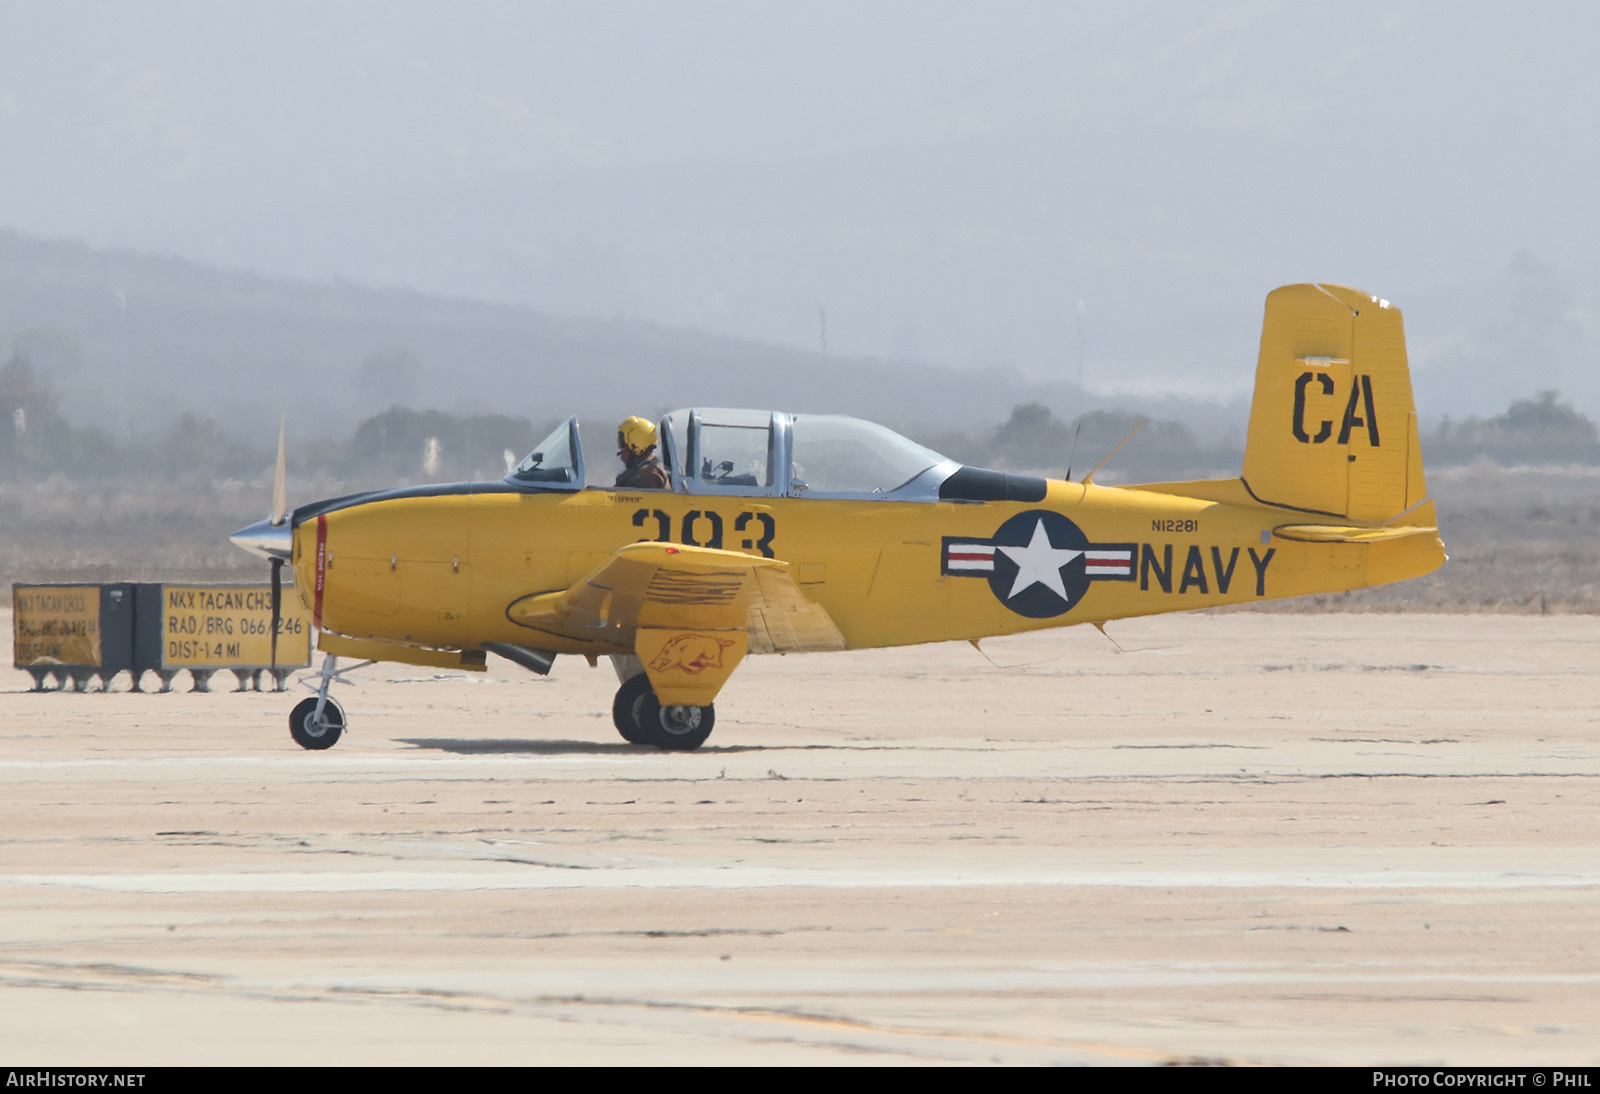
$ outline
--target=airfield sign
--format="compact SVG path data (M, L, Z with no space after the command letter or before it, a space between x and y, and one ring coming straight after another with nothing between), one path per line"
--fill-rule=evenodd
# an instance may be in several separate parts
M182 585L164 584L159 587L160 669L264 668L272 664L270 589L263 585ZM280 622L276 662L280 668L304 667L310 660L310 624L296 597L285 597Z
M103 680L133 666L134 584L79 584L33 585L13 584L14 667L30 671L39 687L48 674L64 681L69 678L80 691L94 675Z
M272 647L271 589L263 584L203 585L140 583L31 585L13 584L14 666L33 675L38 690L52 677L81 691L95 675L105 684L120 671L131 670L136 691L143 671L155 671L165 692L178 671L189 670L199 691L209 690L209 677L218 670L233 670L243 685L257 680L263 670L272 670L280 691L289 672L310 665L310 624L297 598L286 598L279 623L276 659Z
M15 663L18 668L45 665L64 665L99 666L101 654L100 616L100 588L96 585L18 587L14 594Z

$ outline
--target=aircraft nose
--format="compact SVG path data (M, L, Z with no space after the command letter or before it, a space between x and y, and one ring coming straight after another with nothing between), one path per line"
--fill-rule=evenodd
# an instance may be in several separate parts
M263 520L233 533L229 538L235 545L264 558L290 559L292 552L292 529L288 522L276 525L269 520Z

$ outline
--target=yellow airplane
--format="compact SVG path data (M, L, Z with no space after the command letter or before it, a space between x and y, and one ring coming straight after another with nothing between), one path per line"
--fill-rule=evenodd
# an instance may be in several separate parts
M481 671L490 652L544 674L559 654L610 658L620 680L612 715L624 739L665 749L696 749L713 729L714 699L748 654L855 649L981 638L1044 628L1359 588L1428 574L1446 560L1432 501L1427 496L1400 312L1383 299L1330 283L1278 288L1268 296L1242 476L1237 478L1117 487L1036 477L962 466L875 424L839 416L710 409L673 412L656 428L668 489L588 488L576 418L567 421L500 482L415 487L352 495L286 510L281 435L273 518L234 534L232 541L271 559L275 594L286 561L326 656L309 697L290 715L292 737L305 748L329 748L347 723L328 686L351 668L382 661Z

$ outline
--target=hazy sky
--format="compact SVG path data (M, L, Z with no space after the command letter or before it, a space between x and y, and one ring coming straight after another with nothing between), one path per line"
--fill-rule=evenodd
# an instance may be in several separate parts
M1249 389L1264 293L1285 281L1339 280L1390 298L1405 309L1423 413L1495 412L1510 398L1553 385L1600 413L1600 212L1600 7L1591 4L973 3L223 3L0 3L0 226L280 273L407 286L598 315L619 314L814 348L824 300L831 350L960 365L1002 363L1112 389L1237 393Z

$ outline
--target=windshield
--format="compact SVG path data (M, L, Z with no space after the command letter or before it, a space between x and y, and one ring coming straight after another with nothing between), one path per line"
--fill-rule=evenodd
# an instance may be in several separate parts
M791 488L797 492L885 494L895 490L946 459L884 427L858 419L828 415L796 415L792 422L792 471Z
M506 476L508 480L526 483L573 483L578 481L577 466L573 448L574 422L570 420L561 424Z

